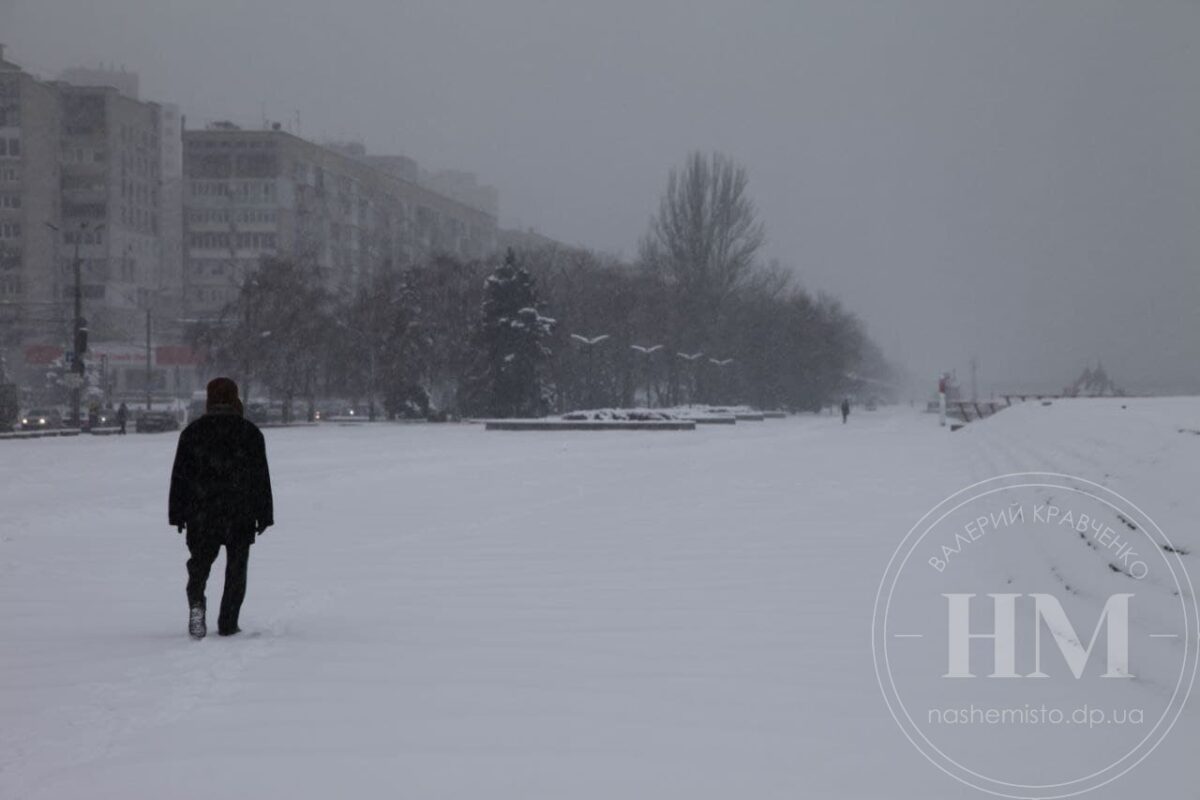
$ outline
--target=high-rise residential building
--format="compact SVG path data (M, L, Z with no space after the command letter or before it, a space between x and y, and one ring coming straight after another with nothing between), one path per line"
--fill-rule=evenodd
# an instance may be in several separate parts
M57 81L41 80L6 59L0 46L0 350L12 375L34 387L73 349L75 265L80 265L83 314L90 328L88 363L106 365L102 388L107 396L140 396L146 392L181 394L196 388L195 357L183 342L188 321L216 319L239 290L241 279L268 254L307 261L317 268L330 290L352 290L367 274L390 265L409 265L435 253L475 259L491 254L497 246L497 194L466 172L425 173L411 157L371 154L359 143L317 145L279 129L244 130L227 123L189 132L177 107L139 100L137 73L107 69L70 69Z
M155 104L136 101L108 86L89 87L58 84L62 101L61 170L62 190L59 261L60 281L64 295L72 293L71 274L76 251L83 262L83 293L89 304L92 339L99 341L136 341L144 327L143 318L162 289L162 153L160 108Z
M420 182L432 190L491 215L498 216L498 192L494 187L480 184L476 175L472 172L459 170L442 170L434 172L422 172Z
M160 194L161 215L160 219L161 261L156 304L160 326L166 332L177 331L182 315L182 290L184 247L183 236L183 148L182 135L184 119L178 107L172 104L163 103L159 105L161 139Z
M71 333L55 267L58 250L55 232L44 223L60 221L59 139L62 105L56 86L42 82L6 59L0 46L0 354L5 355L10 374L22 374L21 346L27 341L67 342Z
M446 253L467 259L491 254L496 242L496 215L418 184L416 163L402 157L371 156L358 144L317 145L281 130L242 130L227 122L201 130L184 131L185 316L195 319L215 319L238 292L241 279L265 256L275 255L304 260L316 267L330 289L350 289L371 272L387 265L408 265L431 253Z
M135 72L129 72L123 68L119 70L111 67L98 66L94 68L82 67L75 67L64 70L59 74L58 80L64 83L80 86L107 86L117 89L120 93L129 98L135 100L139 100L139 75Z
M118 393L142 393L150 380L151 389L172 389L179 376L178 364L154 356L164 349L179 360L182 235L181 203L182 163L181 122L177 108L137 100L136 75L131 73L69 72L77 80L96 80L96 86L41 81L0 57L0 267L0 346L6 347L10 370L36 384L37 374L72 348L75 259L80 263L83 309L90 331L89 362L98 363L118 352L146 349L148 320L155 331L149 371L144 358L107 374L104 389Z
M194 388L193 360L182 347L182 120L176 107L137 100L111 86L58 85L62 101L61 172L62 191L60 264L63 277L67 279L77 251L82 261L84 295L94 354L112 364L107 387L113 393L178 392ZM149 364L126 356L130 348L149 351ZM64 285L64 295L74 290Z

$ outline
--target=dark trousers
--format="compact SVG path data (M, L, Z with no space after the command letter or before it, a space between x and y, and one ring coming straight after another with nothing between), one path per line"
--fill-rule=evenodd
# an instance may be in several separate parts
M190 526L187 533L187 544L189 549L187 595L190 607L206 606L205 590L211 567L222 544L226 549L225 581L218 620L218 632L231 632L237 629L240 610L245 596L247 583L248 559L252 536L231 536L223 537L216 531L193 530Z

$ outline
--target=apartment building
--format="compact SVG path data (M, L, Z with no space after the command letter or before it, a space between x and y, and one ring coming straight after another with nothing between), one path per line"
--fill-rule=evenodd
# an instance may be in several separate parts
M91 359L98 360L105 350L144 345L148 314L157 332L155 345L177 348L182 254L181 212L178 198L182 175L179 114L175 109L141 101L126 92L136 93L136 76L110 81L102 74L89 74L98 84L85 86L38 79L4 58L0 49L0 344L11 372L33 385L41 381L47 367L70 350L72 338L75 259L80 261L84 316L90 325ZM118 392L142 391L147 380L144 363L138 369L112 373L110 387ZM166 381L158 368L150 370L152 385L165 387ZM174 214L168 190L171 169L175 174ZM175 143L163 131L173 123Z
M13 358L22 341L34 335L65 341L68 334L61 299L51 267L58 251L54 232L42 223L59 219L60 188L58 158L61 106L57 89L36 79L6 59L0 46L0 346L7 355L9 367L19 366L20 358Z
M135 100L108 86L86 87L58 84L62 101L60 243L58 263L59 281L64 298L73 294L73 267L76 251L82 261L83 288L93 339L100 341L137 341L144 328L144 316L162 289L162 171L160 111L157 105Z
M194 319L215 319L237 294L241 279L265 256L281 255L314 264L331 290L349 290L368 274L388 264L408 264L432 253L448 253L464 258L483 257L495 248L496 216L416 183L414 163L401 157L369 156L360 144L318 145L281 130L244 130L225 122L204 130L184 131L185 316Z
M40 80L6 59L0 45L0 350L12 375L31 387L45 381L46 371L72 349L75 262L80 262L83 313L90 327L89 365L104 364L103 389L112 396L187 392L196 387L195 358L183 341L189 322L216 319L237 294L242 278L270 254L305 260L317 267L330 289L349 290L374 271L389 265L407 265L441 252L465 259L486 257L497 247L497 195L466 172L426 173L411 157L369 154L360 143L317 145L279 129L244 130L227 123L189 132L177 107L139 100L137 73L99 69L66 71L58 81Z

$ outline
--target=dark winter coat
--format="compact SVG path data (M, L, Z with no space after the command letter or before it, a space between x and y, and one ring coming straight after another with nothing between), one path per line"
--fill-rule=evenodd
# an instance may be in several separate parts
M180 435L172 473L169 497L169 521L172 526L184 525L199 531L220 530L245 532L253 540L253 533L273 524L273 498L263 435L256 425L238 415L231 409L208 413L191 423Z

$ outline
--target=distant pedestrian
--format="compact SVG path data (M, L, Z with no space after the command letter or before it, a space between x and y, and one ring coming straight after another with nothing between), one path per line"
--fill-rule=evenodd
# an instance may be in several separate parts
M123 435L126 434L126 430L128 415L128 408L125 402L121 402L116 413L116 420L119 427L119 434Z
M227 378L216 378L207 385L206 413L181 432L172 473L169 502L169 522L181 532L187 531L186 541L189 550L187 594L189 605L189 634L196 639L206 635L206 585L210 570L222 544L226 549L225 581L218 621L218 633L223 636L239 633L238 620L246 589L249 550L256 536L273 524L273 500L264 439L256 425L240 416L237 384Z
M844 425L847 422L850 411L850 406L848 398L843 398L840 407Z

